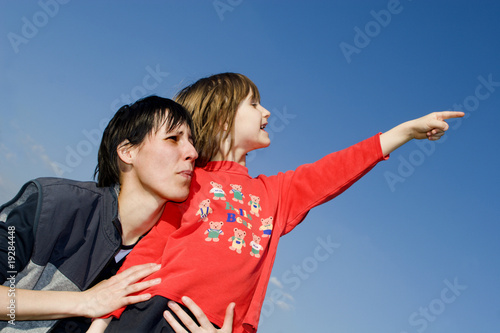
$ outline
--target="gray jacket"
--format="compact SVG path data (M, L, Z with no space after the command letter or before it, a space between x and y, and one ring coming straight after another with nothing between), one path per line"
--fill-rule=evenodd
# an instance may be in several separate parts
M57 178L39 178L25 184L15 198L0 207L0 283L15 289L80 291L88 288L110 260L119 250L121 243L121 228L118 218L117 191L111 187L97 187L95 182L81 182ZM47 332L57 321L16 321L0 321L1 332Z

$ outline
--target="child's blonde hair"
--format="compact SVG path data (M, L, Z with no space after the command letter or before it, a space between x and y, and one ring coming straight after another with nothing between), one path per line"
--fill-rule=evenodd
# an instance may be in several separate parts
M203 78L181 90L174 99L180 104L183 105L186 110L191 113L193 121L193 125L196 138L196 146L199 156L196 161L196 166L204 167L218 152L222 143L233 131L234 118L239 104L251 93L253 99L260 103L260 95L258 90L254 83L244 75L236 73L222 73ZM226 125L228 130L224 136L220 135L222 134Z

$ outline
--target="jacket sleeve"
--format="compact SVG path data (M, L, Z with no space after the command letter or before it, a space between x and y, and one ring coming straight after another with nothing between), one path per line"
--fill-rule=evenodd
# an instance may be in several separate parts
M0 207L0 283L4 283L11 275L15 275L22 270L29 262L33 248L39 198L38 191L31 191L28 189L36 187L26 184L14 199Z
M286 172L283 177L282 190L283 195L280 210L284 215L281 220L287 223L283 230L283 234L287 233L303 220L310 209L334 198L343 192L368 172L380 161L385 159L381 150L379 134L338 152L332 153L313 163L299 166L295 171Z

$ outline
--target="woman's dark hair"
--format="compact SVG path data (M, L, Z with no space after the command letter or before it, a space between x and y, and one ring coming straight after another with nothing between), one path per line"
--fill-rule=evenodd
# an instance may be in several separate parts
M157 131L166 123L168 132L182 125L186 124L194 135L191 118L187 111L181 105L170 99L154 96L149 96L139 100L132 104L122 106L110 121L104 131L100 146L98 153L98 163L95 170L94 177L98 179L98 186L102 187L109 186L120 183L120 170L118 164L118 156L117 149L121 143L128 139L128 145L135 146L141 144L147 135Z

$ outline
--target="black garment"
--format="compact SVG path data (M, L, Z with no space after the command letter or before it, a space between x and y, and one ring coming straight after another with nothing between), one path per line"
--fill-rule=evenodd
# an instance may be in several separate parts
M105 331L107 333L137 333L141 332L156 333L176 333L163 317L163 312L167 309L187 331L189 331L183 324L181 320L169 309L168 305L169 299L161 296L153 296L150 300L128 306L120 319L114 318L110 323ZM184 311L198 324L198 323L193 314L183 305L179 304Z

